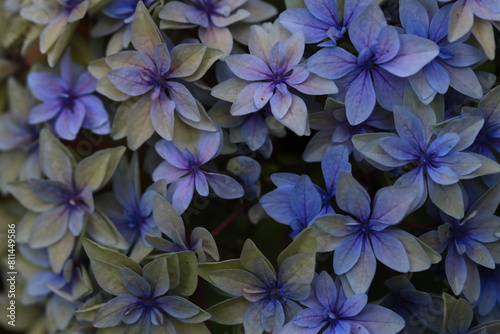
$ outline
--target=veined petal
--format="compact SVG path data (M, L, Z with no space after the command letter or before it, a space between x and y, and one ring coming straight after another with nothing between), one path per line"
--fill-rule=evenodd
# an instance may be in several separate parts
M190 162L182 153L173 142L164 140L160 140L155 144L155 148L159 155L164 159L177 168L182 169L188 170L190 166Z
M454 246L448 247L448 252L445 261L445 270L448 281L455 295L459 295L462 291L464 287L465 282L467 278L467 270L465 262L463 256L458 254Z
M439 157L442 157L448 154L457 144L461 139L458 134L452 132L448 132L443 135L438 136L429 146L427 150L427 154L435 155Z
M226 57L225 61L226 63L234 74L242 79L247 80L255 81L256 80L265 80L271 78L273 74L266 63L261 59L253 55L247 54L241 54L239 55L233 55Z
M134 67L130 66L123 67L110 71L107 75L111 82L118 90L131 96L137 96L142 95L149 91L154 86L149 82L145 81L142 75L142 71Z
M443 61L452 66L459 67L463 67L470 66L480 61L484 58L484 54L476 48L470 45L462 43L453 43L446 46L446 48L452 51L454 55L454 57L447 59L443 59Z
M293 33L303 32L305 43L316 43L321 41L327 37L327 32L331 25L313 16L309 10L304 8L293 8L287 10L280 14L279 21L282 25Z
M386 19L378 4L372 3L362 13L353 20L349 30L349 36L355 48L359 51L374 44L376 39L383 27L387 26Z
M184 212L187 208L191 202L193 196L194 188L194 178L191 174L180 179L172 184L168 190L168 192L172 197L172 205L176 211L180 214Z
M338 179L336 199L339 207L343 210L357 217L362 221L368 221L371 209L371 200L369 194L353 176L346 171L342 171L339 175Z
M67 83L62 79L52 74L40 72L33 72L28 75L27 80L28 85L33 95L38 99L43 101L52 100L56 99L58 96L69 88Z
M230 177L225 175L205 172L205 175L209 184L216 194L220 197L224 199L230 199L239 198L244 195L244 191L240 184Z
M269 101L273 95L274 93L275 88L275 84L272 82L264 82L256 89L254 95L253 94L253 99L255 107L259 110L263 108ZM279 93L279 91L276 92Z
M375 106L376 98L375 92L369 70L364 70L359 73L357 78L351 82L351 86L347 91L345 99L346 108L346 112L348 120L351 125L358 125L367 119L371 114Z
M447 71L449 75L450 79L450 86L452 87L462 94L467 95L474 98L479 99L483 96L483 91L476 74L474 72L470 67L454 67L449 65L445 63L440 63Z
M365 293L371 285L376 269L376 259L374 255L373 251L369 243L364 242L363 248L362 248L358 262L345 275L355 293Z
M270 101L271 110L274 116L278 119L282 119L288 111L289 110L292 103L292 94L288 92L285 94L278 90L277 89L271 98Z
M362 13L372 2L371 0L349 0L344 2L344 12L343 19L344 27L349 27L354 19Z
M95 91L97 80L88 72L84 72L78 79L78 80L75 85L74 89L75 95L76 93L79 97L80 96L93 93Z
M432 19L430 23L429 30L429 39L435 41L436 43L442 40L448 33L448 27L449 17L452 5L447 5L438 10Z
M130 66L135 67L138 69L154 69L155 65L149 57L144 53L140 51L122 51L108 56L104 59L106 63L111 69L115 69L126 66Z
M387 266L397 271L405 273L410 271L410 265L408 257L405 249L403 245L400 240L393 236L386 234L382 231L383 232L374 232L370 233L372 246L375 254L376 258Z
M240 116L248 114L260 110L255 104L254 99L256 92L261 86L265 85L265 83L252 83L244 87L238 94L234 102L231 107L230 111L231 115L236 116Z
M73 109L64 108L58 116L56 120L55 127L57 134L62 138L68 140L74 140L82 125L85 117L86 111L85 106L79 101L75 100L73 103Z
M402 139L406 141L416 150L420 149L425 151L426 147L426 136L425 129L421 121L414 113L403 107L397 107L394 111L395 125L398 133Z
M392 111L397 106L403 105L403 97L405 88L407 84L405 79L394 75L383 69L374 67L372 70L372 74L374 82L374 86L377 99L377 102L385 109Z
M410 187L404 187L393 186L380 189L375 195L372 213L370 219L389 225L395 225L402 221L409 211L418 194L414 188Z
M174 102L167 98L166 94L162 91L159 95L157 99L152 102L150 112L151 120L154 128L157 133L163 138L168 140L172 140L173 136L174 126L174 110L176 106Z
M228 56L230 54L233 47L233 37L230 30L226 27L218 27L211 25L208 28L200 27L198 31L199 36L201 41L208 47L218 49L224 52L224 56Z
M299 91L305 94L312 95L319 95L334 94L338 92L338 88L332 80L323 78L315 74L310 73L307 79L297 84L292 84L287 80L288 84Z
M399 35L395 27L391 26L385 26L380 32L376 39L376 43L371 46L371 49L374 55L372 61L375 63L384 63L392 59L397 55L400 48L400 40Z
M335 249L334 256L333 266L336 274L339 275L343 274L349 271L358 261L360 257L361 252L365 244L365 236L361 233L356 233L341 242L337 248Z
M482 244L473 240L468 239L466 243L466 253L472 261L480 265L491 269L495 269L495 262L492 256L487 248Z
M202 165L207 162L214 158L219 150L221 142L221 134L218 132L202 132L199 137L198 142L198 149L197 147L198 155L198 159Z
M340 27L339 21L337 2L336 0L305 0L305 3L308 9L314 17L315 17L331 26Z
M350 53L339 47L335 47L331 48L325 48L319 51L309 58L307 62L307 69L316 74L328 79L337 79L342 77L358 68L357 58Z
M349 297L343 304L341 308L338 312L338 313L344 317L353 317L357 315L363 310L366 305L368 300L368 296L365 294L359 293L361 294L356 294Z
M450 83L450 79L448 73L444 67L440 65L438 61L432 61L423 68L423 73L425 74L426 80L431 87L438 93L443 94L448 90Z
M201 117L196 101L191 93L183 84L176 82L170 81L168 84L169 88L169 92L172 99L175 104L175 109L184 117L195 122L200 121Z
M167 72L170 68L171 64L171 58L166 44L162 43L155 46L154 53L154 59L158 73L163 74Z
M179 168L172 165L168 161L163 161L154 171L152 177L155 182L162 179L166 180L168 184L176 181L186 174L187 174L189 170Z
M453 4L451 8L449 24L448 29L448 41L453 42L464 36L466 34L471 30L474 20L474 15L467 1L463 0L459 0Z
M402 25L407 33L416 35L422 37L427 38L429 25L429 17L427 12L424 6L420 2L413 0L401 0L399 10L400 18Z
M406 141L400 138L394 137L387 137L380 141L380 145L382 149L394 158L401 161L405 163L418 159L418 152L416 152L414 147L413 147Z

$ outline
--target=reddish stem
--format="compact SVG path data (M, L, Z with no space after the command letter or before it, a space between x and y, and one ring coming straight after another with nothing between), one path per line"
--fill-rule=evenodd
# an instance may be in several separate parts
M214 237L224 230L244 209L248 206L248 202L244 202L246 203L243 203L233 212L223 221L211 232L212 236Z
M418 229L420 230L431 231L438 230L435 227L421 224L407 221L403 221L400 225L405 226L412 228Z

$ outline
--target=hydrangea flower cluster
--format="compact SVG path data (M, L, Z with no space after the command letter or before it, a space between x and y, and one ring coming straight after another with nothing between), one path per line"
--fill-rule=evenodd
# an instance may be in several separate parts
M0 4L0 248L2 279L0 329L4 333L270 334L500 334L500 102L498 38L500 27L500 2L496 0L272 0L7 0Z

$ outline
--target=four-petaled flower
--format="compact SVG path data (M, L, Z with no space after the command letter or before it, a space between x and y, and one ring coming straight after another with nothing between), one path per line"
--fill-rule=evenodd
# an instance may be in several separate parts
M349 296L346 295L342 286L339 281L334 282L332 278L326 271L322 271L319 275L316 276L312 284L311 295L307 300L302 302L307 308L297 313L294 317L279 333L282 334L314 334L318 333L339 334L361 333L368 334L394 334L399 332L404 326L404 320L398 315L390 310L378 305L367 304L368 297L365 293L360 293Z
M88 72L81 74L75 81L72 74L72 65L70 52L68 51L61 60L60 77L53 74L42 72L31 72L27 77L28 84L34 96L43 102L32 110L29 118L30 124L36 124L51 120L58 136L67 140L74 140L81 127L88 129L97 134L108 134L110 130L108 115L101 100L93 94L95 92L97 80Z

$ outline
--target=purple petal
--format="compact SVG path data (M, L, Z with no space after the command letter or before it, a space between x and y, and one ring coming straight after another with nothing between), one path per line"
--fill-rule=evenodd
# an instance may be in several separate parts
M482 166L482 162L477 158L471 154L463 152L457 152L453 151L445 156L432 159L434 162L442 166L446 166L452 169L457 176L463 176L471 173Z
M452 66L459 67L463 67L470 66L480 61L484 58L484 54L476 48L470 45L462 43L454 43L446 46L446 48L453 52L454 56L448 59L443 59L443 61Z
M417 36L427 38L427 33L429 26L429 17L425 8L421 3L416 0L402 0L399 7L400 19L403 27L408 34L417 35Z
M476 75L472 69L468 67L458 68L459 67L454 67L444 63L440 63L447 71L449 75L450 79L450 86L462 94L467 95L474 98L479 99L483 96L483 91L478 79Z
M439 47L433 41L412 35L399 35L401 44L398 54L391 60L385 63L381 63L378 65L393 74L400 77L407 77L416 73L432 60L439 54Z
M152 102L150 110L150 115L153 126L156 132L163 138L168 140L172 140L174 131L174 115L175 103L168 98L164 92L161 92L156 100Z
M62 138L68 140L74 140L78 132L83 124L85 118L86 112L85 106L79 101L75 100L73 103L73 109L64 108L58 116L55 123L55 129L58 135Z
M457 133L449 132L444 134L437 137L428 147L427 152L429 154L435 155L439 157L442 157L449 153L457 144L461 138Z
M144 69L154 69L155 65L148 56L144 53L140 51L121 51L123 52L116 53L106 57L105 60L106 64L112 69L115 69L126 66L131 66L141 70Z
M369 219L371 208L371 200L369 195L365 189L358 183L354 177L347 172L344 171L339 174L336 198L338 206L343 210L357 217L362 221L366 221Z
M322 271L318 276L316 282L315 288L316 296L321 305L326 309L333 310L336 306L338 293L336 285L334 283L332 278L326 271Z
M364 242L363 248L361 249L360 256L358 261L351 270L346 273L346 277L349 282L354 293L365 293L371 285L376 269L376 260L372 249L369 243Z
M357 233L344 240L339 244L335 250L334 255L334 259L333 264L336 275L340 275L349 271L358 261L360 257L362 248L365 243L365 239L362 233Z
M286 73L294 68L301 60L303 56L305 47L304 42L304 37L302 33L292 35L284 44L285 50L285 56L282 64L280 68L283 72L281 73Z
M240 116L255 112L259 110L256 106L254 102L254 97L257 90L266 83L251 83L243 88L237 96L234 102L231 107L230 111L231 115L236 116Z
M81 232L82 231L85 212L82 208L74 208L70 209L69 219L69 223L68 225L69 229L74 236L78 236Z
M326 48L319 51L308 59L307 64L307 69L320 76L329 79L338 79L353 71L358 67L357 58L350 53L339 47L335 47L331 48Z
M377 259L387 266L394 270L405 273L410 271L410 265L408 257L405 249L403 245L400 240L393 236L382 232L371 232L371 239L373 250Z
M392 59L397 55L400 48L400 40L399 35L395 27L391 26L385 26L380 32L376 39L375 44L372 45L371 48L373 55L372 61L377 64L386 62Z
M107 75L112 84L120 91L127 94L131 96L138 96L144 94L154 87L150 82L144 80L142 76L142 71L134 67L128 66L124 66L110 71Z
M415 75L408 77L409 82L414 91L417 95L420 100L426 100L431 98L435 94L435 90L430 86L427 80L423 70L419 71Z
M195 187L197 192L202 196L206 196L209 194L209 190L207 180L205 176L202 172L196 172L194 177L195 179Z
M405 321L399 315L392 311L381 306L377 305L368 304L361 313L356 316L355 322L366 328L366 332L364 331L359 333L360 334L369 333L392 333L390 334L399 333L403 329L405 325ZM359 334L358 333L353 332L353 334Z
M373 68L372 73L376 95L377 97L377 102L385 109L392 111L394 107L399 105L403 105L403 96L405 88L407 84L405 79L396 76L388 72L383 69L377 68Z
M358 125L367 119L371 114L375 105L376 99L375 92L369 70L364 70L359 73L357 78L351 83L351 87L347 91L345 99L346 108L346 112L348 120L351 125Z
M190 171L188 170L176 167L172 165L166 161L163 161L154 171L152 177L155 182L164 179L168 184L176 181L185 175Z
M451 4L443 7L439 9L432 19L430 23L429 30L429 39L438 42L445 37L448 33L448 25L450 12L453 5Z
M271 98L270 101L271 110L274 116L278 119L282 119L288 111L290 109L292 102L292 94L288 92L284 94L278 90L277 89Z
M414 113L403 107L399 107L394 109L394 116L396 129L401 138L409 143L414 149L426 150L426 138L425 129L421 121Z
M94 92L96 87L97 79L94 78L89 72L85 72L79 77L74 89L74 93L78 96L80 96L90 94Z
M432 61L424 67L423 72L425 75L427 81L432 88L440 94L444 94L448 90L450 83L450 79L448 73L445 68L440 65L438 61Z
M367 303L368 298L366 294L356 294L351 296L344 302L344 303L338 312L342 317L344 317L348 318L353 317L357 315L363 310Z
M216 156L220 146L221 142L221 134L218 132L201 132L198 142L198 159L201 164L206 163L212 159Z
M294 9L289 9L280 14L279 18L279 22L285 27L293 33L303 32L305 43L316 43L321 41L327 37L327 31L332 26L318 19L311 14L310 11L304 8L292 8Z
M179 169L183 169L188 170L190 166L190 162L186 158L173 142L164 140L160 140L155 144L155 148L159 155L168 162Z
M299 91L305 94L312 95L319 95L334 94L338 92L338 88L332 80L323 78L315 74L311 73L307 78L307 79L302 82L298 84L293 84L286 82Z
M338 15L337 6L337 0L305 0L306 6L313 16L326 23L330 25L335 27L340 28L339 22L340 22Z
M86 110L85 117L84 121L82 126L87 129L93 130L101 127L109 122L109 116L101 100L93 95L88 95L79 98L79 101L84 105Z
M401 161L403 165L414 160L418 159L417 153L413 147L406 141L400 138L394 137L388 137L381 140L380 145L383 149L387 153L394 158Z
M334 195L338 177L341 171L345 171L350 172L352 167L348 161L349 154L349 150L346 146L341 145L328 148L322 160L321 165L322 172L325 180L326 188L329 194Z
M352 21L364 11L372 2L371 0L349 0L344 2L344 14L343 19L344 25L345 27L349 27Z
M242 54L238 55L233 55L229 56L224 60L234 74L240 78L246 80L254 81L257 80L264 80L272 78L273 74L265 62L261 59L253 55L247 54Z
M31 72L27 78L27 82L31 91L36 98L43 101L56 99L61 93L66 92L69 88L67 83L62 79L52 74L40 72Z
M307 226L319 213L323 205L321 196L312 182L307 175L302 175L293 188L290 199L292 208L293 211L298 218L300 222Z
M464 287L465 282L467 278L467 270L466 266L465 261L462 255L458 254L453 244L448 248L448 252L445 261L445 270L448 281L455 295L459 295L462 291Z
M480 243L473 240L469 239L466 246L466 253L472 261L480 265L491 269L495 269L495 262L487 247Z
M212 15L211 20L213 25L220 28L222 27L226 27L235 23L241 21L245 19L251 15L247 10L242 8L238 9L232 14L228 16L224 14L222 15ZM233 1L227 1L229 6L233 5L233 9L234 8L238 7L246 1L240 1L240 3L236 3ZM218 3L223 6L220 7L225 7L225 0Z
M253 98L254 103L255 107L259 110L263 108L269 101L273 95L274 93L275 88L275 84L272 82L265 82L267 83L262 83L255 91Z
M287 127L299 136L308 135L310 130L308 124L308 116L307 107L305 103L301 98L294 94L291 94L292 98L292 103L288 112L278 121Z
M371 4L357 17L353 20L349 30L349 36L353 44L358 51L371 46L376 43L376 39L383 27L387 26L386 19L380 7L376 4Z
M205 177L206 175L207 180L211 187L218 196L224 199L230 199L239 198L244 195L244 191L240 184L230 177L225 175L205 172Z
M409 212L417 194L417 192L408 187L401 187L393 186L391 187L386 187L379 190L375 195L373 208L371 216L372 220L389 225L395 225L402 221Z
M259 202L260 204L269 216L278 222L288 225L297 218L296 217L291 206L290 195L293 188L292 186L283 186L272 191L266 194L261 197Z
M187 209L192 199L194 190L194 175L189 175L180 179L171 185L168 190L168 194L172 194L172 205L177 212L181 214Z
M255 115L250 116L248 120L241 126L241 134L243 138L251 150L254 151L260 148L265 142L268 136L268 130L266 125L262 117L257 114L253 114Z
M293 319L293 323L298 326L308 328L313 328L321 325L323 321L323 311L318 309L309 308L301 311L295 315Z
M59 100L55 99L56 100L51 100L42 103L33 108L29 116L29 120L30 124L36 124L44 122L49 120L56 116L61 110L62 106Z
M166 44L162 43L162 44L157 45L154 50L154 59L156 66L158 72L162 74L166 73L170 68L171 64L171 58Z
M170 96L173 101L175 105L176 110L184 117L195 122L200 121L201 117L196 101L191 93L183 84L176 82L170 81L168 85L169 85L169 90Z
M456 183L459 181L458 177L450 167L444 166L435 167L433 166L428 166L427 169L428 174L431 179L435 182L442 185L448 185Z

